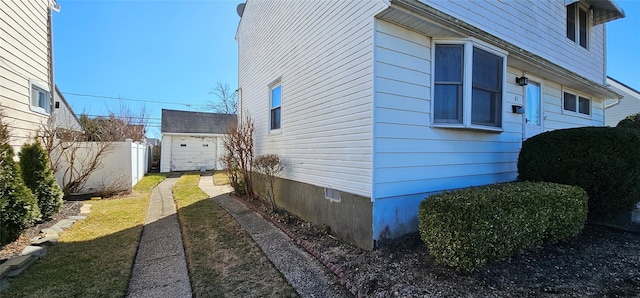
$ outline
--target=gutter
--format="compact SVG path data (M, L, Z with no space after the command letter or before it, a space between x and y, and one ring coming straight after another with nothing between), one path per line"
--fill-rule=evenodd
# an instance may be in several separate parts
M54 110L54 100L56 89L54 75L54 67L53 48L53 44L52 11L60 12L60 6L53 0L49 3L47 15L47 36L48 40L47 45L48 45L49 67L49 78L50 102L50 116ZM50 125L55 125L55 121L53 121L51 116L48 120ZM52 128L55 130L55 127Z

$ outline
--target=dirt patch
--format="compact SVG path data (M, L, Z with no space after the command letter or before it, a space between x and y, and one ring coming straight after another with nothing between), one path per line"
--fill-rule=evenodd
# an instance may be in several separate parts
M30 239L40 234L42 229L51 227L59 221L68 217L79 214L83 202L73 201L64 201L64 204L59 212L44 220L32 227L24 231L17 240L4 246L0 250L0 263L9 258L19 255L25 247L30 245Z
M345 273L345 282L351 285L358 296L375 297L415 297L419 296L438 297L464 296L501 297L507 296L524 297L553 296L558 297L631 297L640 295L640 235L588 224L579 236L566 242L543 246L522 253L500 262L490 263L473 273L462 273L436 263L417 234L406 235L372 252L365 251L346 244L338 240L328 232L284 212L269 214L271 220L280 224L293 233L295 237L304 240L325 259ZM250 204L268 214L268 209L261 201L251 200Z

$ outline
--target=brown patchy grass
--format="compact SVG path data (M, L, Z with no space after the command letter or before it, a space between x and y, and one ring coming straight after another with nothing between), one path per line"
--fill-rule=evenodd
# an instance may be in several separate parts
M216 186L226 185L230 184L228 173L228 171L215 171L213 175L214 183Z
M223 209L198 188L199 174L185 174L177 181L173 188L173 193L178 209L178 217L182 231L193 293L195 297L286 297L297 296L294 290L264 255L245 230Z
M150 175L143 178L136 186L132 194L121 198L88 202L93 206L87 219L76 222L73 226L62 233L57 245L49 248L48 254L36 262L21 275L12 281L7 292L3 292L0 296L5 297L125 297L135 256L145 217L152 188L165 179L165 175Z

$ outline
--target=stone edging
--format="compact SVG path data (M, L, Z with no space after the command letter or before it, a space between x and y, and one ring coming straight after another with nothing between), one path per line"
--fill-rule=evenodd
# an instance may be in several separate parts
M31 239L31 245L24 248L19 256L10 258L5 262L0 265L0 293L9 288L9 279L17 277L39 258L45 256L47 252L47 246L51 246L57 244L59 233L73 225L76 221L86 219L91 210L91 204L84 203L81 208L79 215L71 216L61 220L49 228L43 228L38 236Z
M338 277L341 285L342 285L352 294L357 297L364 297L353 284L347 280L345 273L336 265L332 263L329 259L325 257L307 241L298 237L284 225L274 219L263 211L252 204L239 197L235 196L235 194L229 194L236 198L239 201L250 209L259 214L264 218L268 220L282 231L288 236L300 247L301 247L323 264L328 269Z

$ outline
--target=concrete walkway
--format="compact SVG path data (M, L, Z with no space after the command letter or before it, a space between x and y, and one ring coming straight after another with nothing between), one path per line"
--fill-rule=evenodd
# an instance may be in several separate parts
M228 195L232 189L228 186L214 186L212 177L209 173L201 176L199 187L215 201L231 214L250 235L270 260L302 297L340 297L345 294L334 289L334 284L323 266L317 260L294 244L292 240L278 228L257 213L249 209L245 205Z
M149 206L129 285L127 297L191 297L192 295L180 228L177 218L175 205L171 190L178 178L167 178L152 190Z

